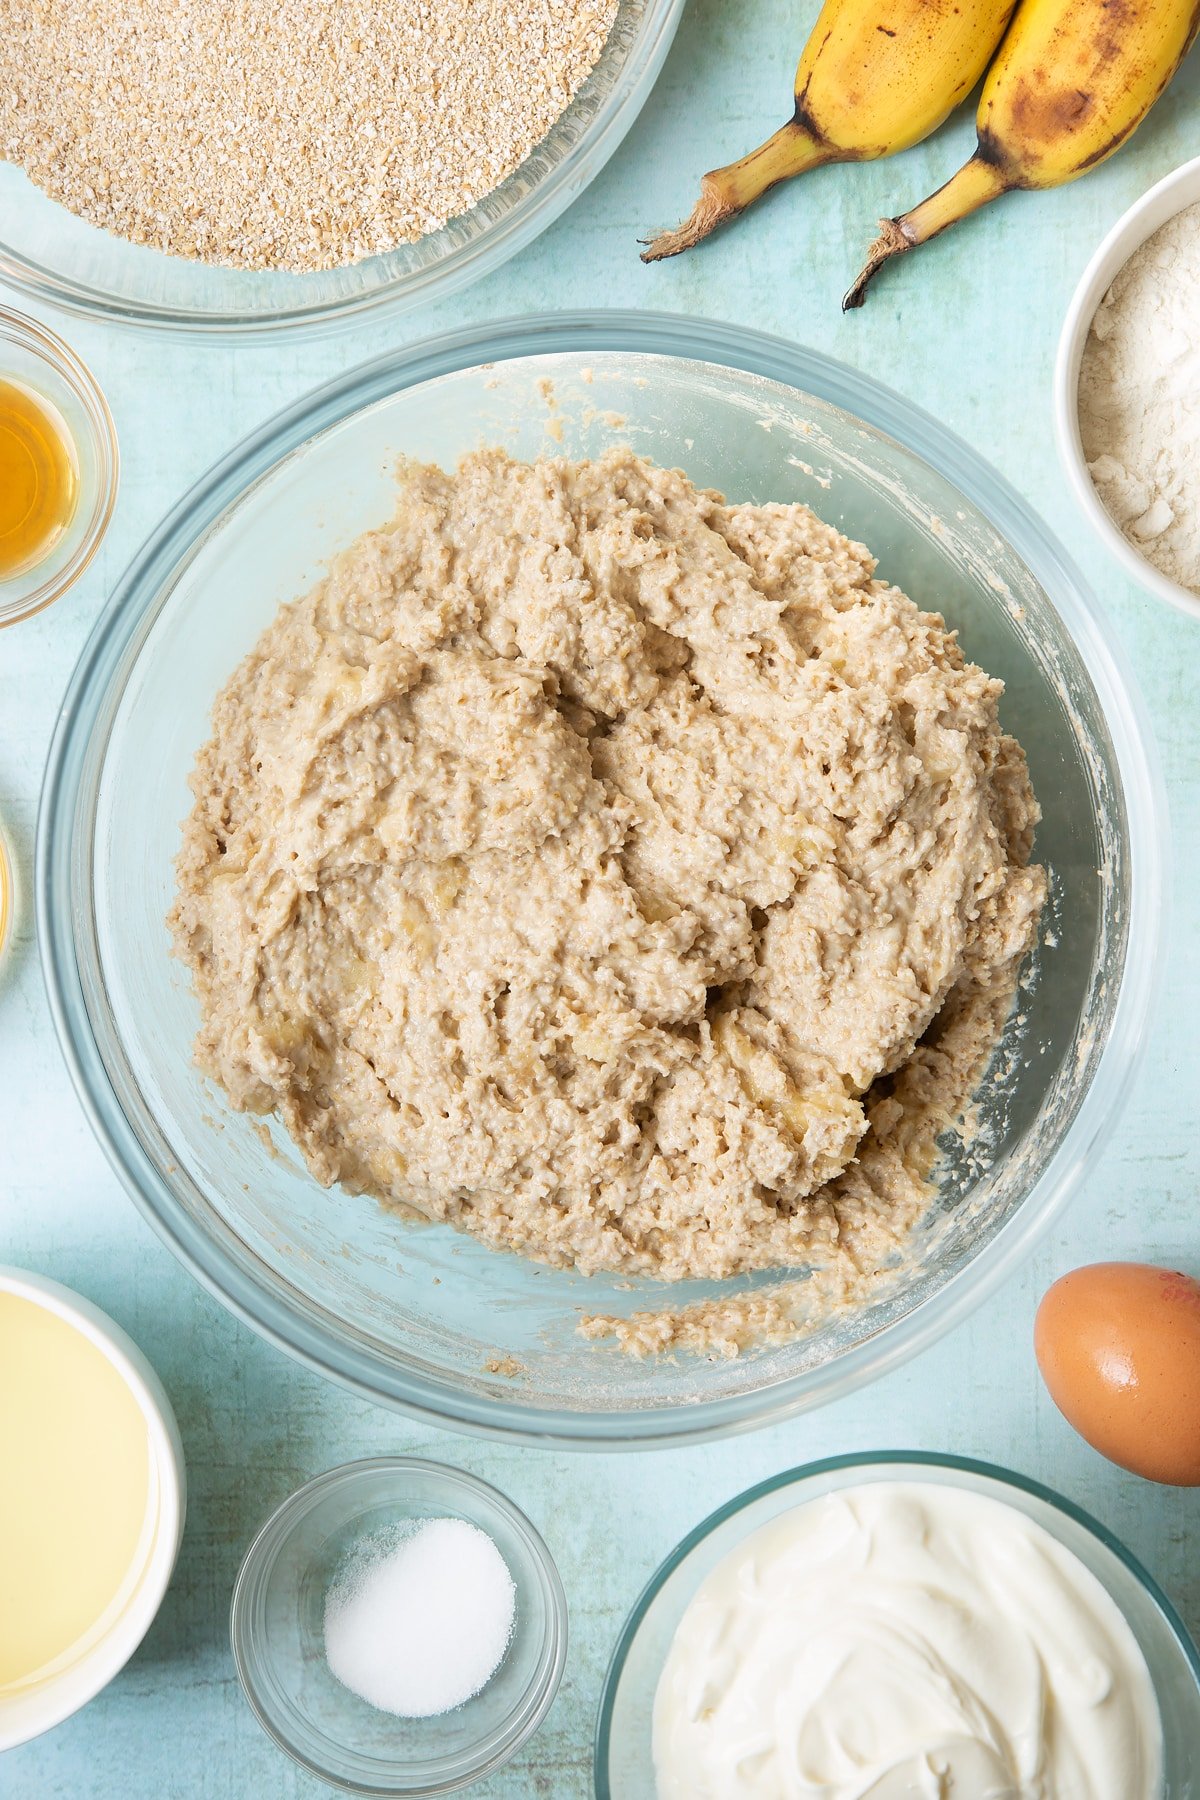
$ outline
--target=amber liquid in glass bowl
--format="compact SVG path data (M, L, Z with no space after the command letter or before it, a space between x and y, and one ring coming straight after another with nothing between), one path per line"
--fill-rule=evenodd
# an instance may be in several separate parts
M56 545L71 522L78 501L79 485L76 451L68 428L54 406L24 384L0 375L0 580L23 573L41 561Z

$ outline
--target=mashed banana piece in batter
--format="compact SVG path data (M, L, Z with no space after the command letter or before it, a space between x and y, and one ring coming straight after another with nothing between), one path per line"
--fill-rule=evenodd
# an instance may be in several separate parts
M312 593L284 607L220 695L194 774L170 924L202 1004L197 1060L242 1110L279 1116L316 1177L456 1225L495 1245L557 1265L678 1278L808 1264L848 1238L878 1257L912 1221L909 1100L926 1120L962 1094L938 1094L939 1039L966 1040L976 1063L995 1039L1044 897L1044 873L1028 863L1037 812L1022 752L996 718L1001 685L965 660L946 623L875 577L873 558L801 505L735 505L621 449L593 462L518 462L490 449L467 457L456 472L405 464L394 521L351 545Z

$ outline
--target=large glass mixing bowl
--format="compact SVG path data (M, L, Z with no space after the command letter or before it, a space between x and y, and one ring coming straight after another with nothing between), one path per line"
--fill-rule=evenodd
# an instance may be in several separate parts
M755 333L691 319L604 313L553 316L460 331L376 360L303 400L233 451L164 521L121 582L85 649L67 694L46 775L38 843L38 923L54 1015L80 1094L114 1166L160 1233L206 1285L263 1334L357 1390L439 1422L559 1443L623 1445L701 1437L768 1420L848 1391L943 1331L1011 1268L1089 1167L1128 1087L1144 1036L1158 928L1164 810L1139 711L1103 616L1044 526L974 452L897 396L828 359ZM164 930L190 767L217 691L282 602L308 588L333 552L392 512L391 466L398 451L448 464L479 443L580 457L620 440L742 500L804 500L874 548L884 573L957 626L967 652L1008 684L1001 716L1025 747L1044 812L1036 851L1053 875L1046 941L1030 963L1019 1008L980 1100L981 1128L971 1156L948 1155L909 1269L799 1340L725 1361L692 1356L637 1361L577 1333L578 1318L773 1286L781 1272L677 1288L548 1270L438 1226L404 1224L369 1200L319 1188L278 1131L274 1148L192 1066L197 1004Z
M335 270L305 273L227 269L133 244L83 221L36 187L17 164L0 161L0 279L38 302L124 324L235 337L287 328L315 329L383 308L399 312L443 298L499 266L550 225L604 167L636 119L655 84L682 15L685 0L620 0L617 17L597 64L571 105L514 174L467 212L418 242Z

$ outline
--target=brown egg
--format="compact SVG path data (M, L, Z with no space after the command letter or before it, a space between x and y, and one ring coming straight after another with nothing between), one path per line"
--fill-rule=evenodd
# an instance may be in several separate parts
M1044 1295L1035 1320L1035 1353L1050 1397L1073 1427L1109 1460L1152 1481L1184 1486L1200 1486L1200 1282L1176 1271L1142 1264L1111 1262L1082 1267L1060 1278Z

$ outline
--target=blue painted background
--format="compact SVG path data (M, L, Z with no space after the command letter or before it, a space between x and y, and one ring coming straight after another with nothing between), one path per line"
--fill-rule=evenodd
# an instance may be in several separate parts
M103 553L81 586L50 612L0 636L0 804L27 877L41 769L60 694L104 594L160 514L212 460L286 401L376 351L454 324L562 305L655 306L731 319L785 334L852 362L920 402L979 447L1048 517L1100 591L1150 705L1171 795L1175 854L1167 976L1147 1059L1100 1172L1023 1273L940 1346L868 1391L820 1414L724 1445L643 1456L579 1457L488 1444L417 1428L327 1386L239 1327L185 1275L136 1214L101 1158L69 1085L49 1022L27 909L0 998L0 1258L54 1275L94 1298L128 1329L157 1365L177 1407L190 1468L190 1515L179 1567L161 1614L127 1671L82 1714L0 1762L0 1792L6 1799L261 1800L327 1792L291 1767L263 1737L241 1698L227 1644L227 1607L236 1567L255 1526L301 1480L345 1457L412 1450L456 1462L495 1481L532 1515L558 1559L572 1609L567 1677L546 1726L515 1764L476 1791L483 1800L582 1800L591 1792L590 1741L603 1670L625 1612L660 1557L712 1507L764 1475L819 1454L906 1444L991 1457L1047 1481L1091 1509L1134 1547L1200 1633L1200 1493L1155 1490L1105 1465L1069 1432L1039 1388L1030 1345L1035 1303L1055 1273L1100 1254L1174 1262L1200 1274L1195 1026L1200 1012L1200 708L1200 628L1135 591L1091 541L1056 466L1049 382L1059 324L1079 272L1102 233L1143 189L1196 151L1200 60L1193 58L1130 148L1086 180L1058 194L1012 196L882 278L862 313L843 318L838 303L878 218L919 200L959 165L974 139L968 116L896 161L821 171L773 195L735 228L689 256L646 269L634 240L688 210L699 172L746 151L787 115L794 62L818 0L693 0L663 76L643 116L604 173L556 226L483 286L432 310L315 342L222 349L56 321L94 367L112 402L125 456L121 502Z

